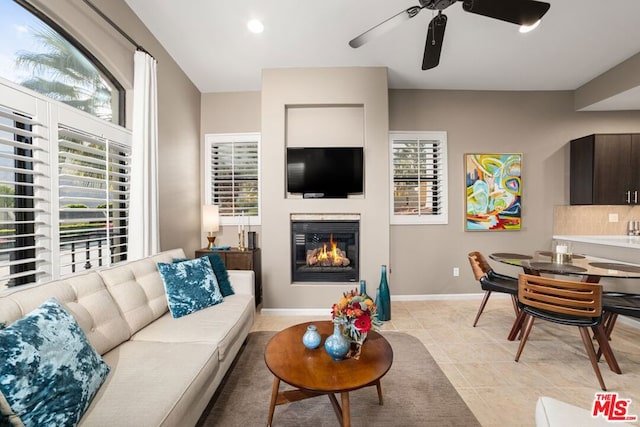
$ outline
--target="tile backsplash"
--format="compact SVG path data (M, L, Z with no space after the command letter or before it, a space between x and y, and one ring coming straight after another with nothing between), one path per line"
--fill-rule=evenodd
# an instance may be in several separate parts
M554 227L553 234L558 235L623 235L627 234L627 224L629 220L640 220L640 206L608 205L590 205L588 206L556 206L554 209ZM609 222L610 213L618 216L618 222Z

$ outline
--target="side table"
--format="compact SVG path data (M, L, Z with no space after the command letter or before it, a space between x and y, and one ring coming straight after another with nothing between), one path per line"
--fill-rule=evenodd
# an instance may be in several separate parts
M237 248L231 248L227 250L211 250L203 248L195 251L195 257L198 258L211 253L214 253L220 256L225 265L228 270L253 270L255 274L255 303L257 307L262 302L261 261L261 255L260 248L248 249L242 251Z

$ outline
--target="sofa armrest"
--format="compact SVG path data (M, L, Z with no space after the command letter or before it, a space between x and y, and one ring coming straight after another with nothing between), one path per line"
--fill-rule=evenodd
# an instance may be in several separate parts
M251 270L228 270L229 280L232 286L235 293L240 294L247 294L251 295L255 297L255 272Z

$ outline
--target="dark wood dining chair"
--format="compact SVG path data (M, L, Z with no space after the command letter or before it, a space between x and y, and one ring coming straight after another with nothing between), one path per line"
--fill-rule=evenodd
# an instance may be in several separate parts
M517 316L519 312L517 296L518 290L518 279L514 277L495 272L484 256L479 251L469 252L468 257L474 277L480 284L485 293L473 323L473 327L475 327L487 303L492 292L506 293L511 295L514 311Z
M602 288L600 284L563 280L524 274L520 274L519 279L518 297L524 319L524 328L519 347L516 354L515 361L519 360L536 318L563 325L575 326L579 328L583 343L602 390L607 390L598 365L596 352L589 331L591 329L611 370L620 375L621 371L609 344L602 322Z

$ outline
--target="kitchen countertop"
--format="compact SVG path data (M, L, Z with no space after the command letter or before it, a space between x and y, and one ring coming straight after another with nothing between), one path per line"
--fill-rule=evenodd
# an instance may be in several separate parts
M567 241L592 244L614 246L623 248L640 249L640 236L614 235L554 235L552 239L559 240L563 240Z

